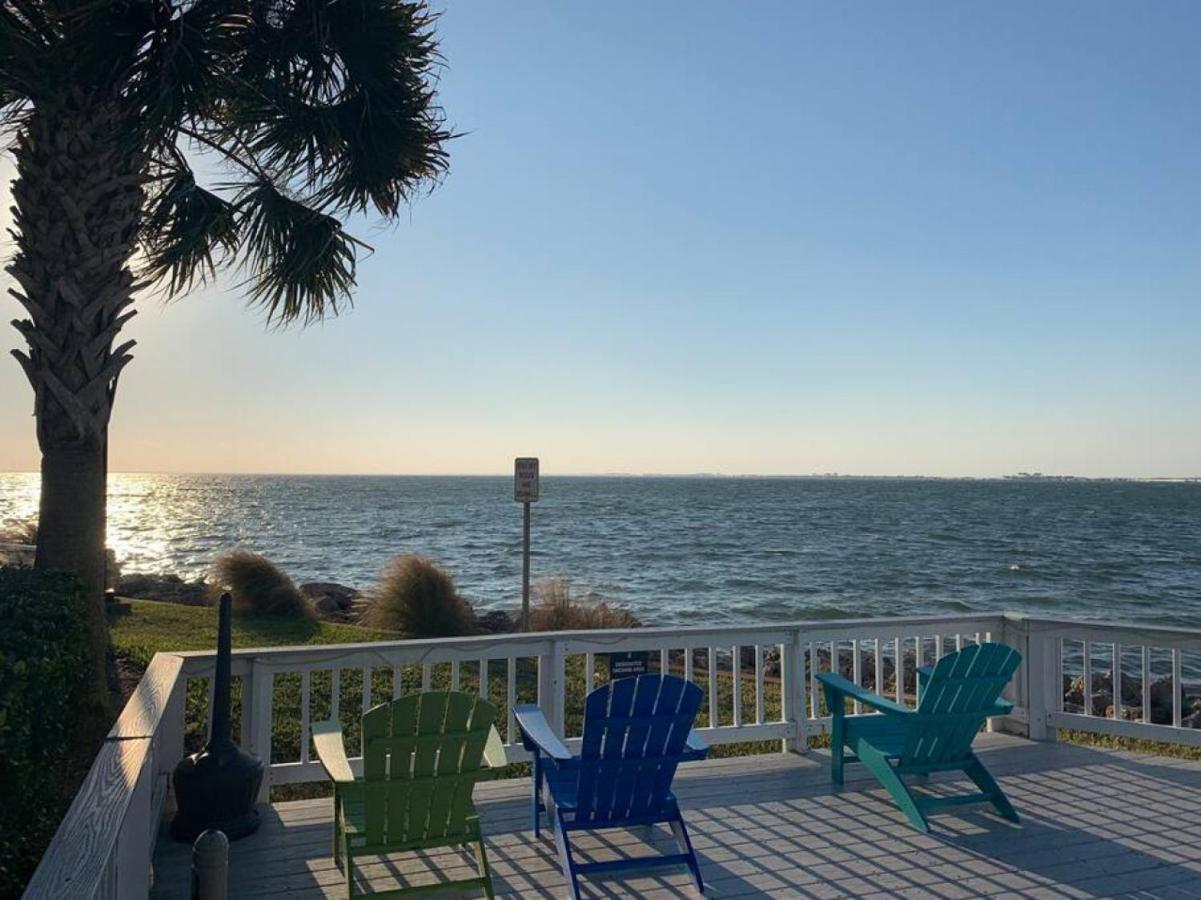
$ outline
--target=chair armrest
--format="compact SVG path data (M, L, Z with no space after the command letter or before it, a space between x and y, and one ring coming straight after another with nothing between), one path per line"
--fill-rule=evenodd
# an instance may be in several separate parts
M709 746L699 734L693 729L688 736L684 750L684 757L685 761L694 761L704 759L707 755L709 750Z
M508 762L504 747L498 731L494 724L490 730L483 752L483 766L495 772L507 766Z
M332 721L312 723L311 729L313 740L318 757L329 778L337 784L354 783L355 779L346 755L340 723Z
M987 714L989 717L996 716L1005 716L1012 712L1014 706L1013 702L1006 700L998 700Z
M832 673L821 673L816 676L827 689L843 696L848 697L887 714L908 715L914 712L909 707L896 703L857 685L839 675Z
M574 759L572 754L553 731L541 710L535 705L516 705L514 709L514 715L522 734L527 748L543 754L558 763Z

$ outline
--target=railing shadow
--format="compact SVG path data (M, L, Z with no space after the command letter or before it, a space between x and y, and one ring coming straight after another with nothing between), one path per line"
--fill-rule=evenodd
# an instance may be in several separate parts
M1022 742L981 753L1023 816L1022 826L1013 826L981 808L966 808L933 815L930 835L912 830L873 779L854 776L838 791L829 782L826 756L747 758L700 766L676 779L678 791L710 896L831 897L881 893L918 896L1034 896L1062 890L1084 897L1176 887L1201 884L1201 811L1196 806L1201 767L1080 747ZM346 886L330 855L331 803L266 807L261 832L232 846L230 897L267 893L294 896L343 896ZM526 780L480 789L478 802L498 896L561 897L566 892L558 856L549 831L535 841L530 830ZM433 851L365 862L359 887L377 890L463 877L475 870L471 852ZM696 896L684 869L582 879L585 897ZM672 849L670 832L662 828L607 831L578 840L584 858L597 860ZM187 847L163 842L156 856L157 896L186 896ZM966 787L957 777L935 776L924 790L955 793Z

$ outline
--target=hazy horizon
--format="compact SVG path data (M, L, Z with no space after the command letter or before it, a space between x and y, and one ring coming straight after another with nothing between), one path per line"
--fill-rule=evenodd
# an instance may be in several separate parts
M393 474L508 473L513 456L536 454L557 474L662 473L913 475L992 478L1027 471L1094 477L1190 477L1201 472L1201 354L1201 216L1200 4L1024 3L969 8L950 2L855 5L667 3L617 10L536 1L518 6L465 1L446 8L437 26L447 66L438 89L456 139L448 178L391 230L351 223L376 249L361 260L354 310L312 329L267 333L260 314L245 311L236 273L167 307L147 296L124 334L139 341L120 383L109 437L113 471ZM0 367L0 471L38 469L31 392L18 365L6 356ZM0 322L20 314L5 296Z
M1164 481L1200 481L1201 475L1185 474L1105 475L1080 475L1072 473L1017 472L997 474L942 475L933 473L905 473L895 472L855 473L835 471L821 472L787 472L655 471L642 472L612 471L549 471L542 467L540 478L617 478L772 479L833 479L982 480L1003 480L1027 478L1031 480ZM109 477L152 475L168 475L203 477L223 477L404 478L499 478L512 477L512 471L442 472L266 471L202 471L148 470L109 471ZM19 475L38 476L38 469L0 471L0 475Z

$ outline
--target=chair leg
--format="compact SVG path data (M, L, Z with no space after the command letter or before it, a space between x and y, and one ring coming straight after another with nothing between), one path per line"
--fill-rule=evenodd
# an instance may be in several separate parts
M972 761L964 770L967 775L980 789L982 793L988 795L989 800L998 814L1007 820L1016 823L1020 823L1020 817L997 782L978 759L973 754Z
M334 821L332 845L332 853L335 863L336 868L341 869L340 853L342 837L340 806L335 787L334 808Z
M688 866L692 873L699 892L704 893L704 884L700 873L698 861L687 831L682 815L677 812L677 817L670 822L673 833L680 848L688 857Z
M574 862L571 855L570 842L561 821L556 821L554 829L555 840L558 847L565 879L573 900L580 900L580 890Z
M354 883L354 875L353 858L350 852L345 832L343 830L342 839L342 851L347 891L347 897L350 900L355 896Z
M841 786L844 782L844 715L842 697L838 695L837 706L831 710L832 717L831 728L831 779L834 784Z
M543 777L540 754L535 750L533 762L532 795L532 807L533 833L536 840L540 835L540 797Z
M877 779L904 813L914 827L923 832L929 832L929 825L908 788L884 756L869 748L861 745L858 755L861 762Z
M477 838L475 850L476 854L477 865L480 876L484 883L484 889L486 897L490 900L495 896L490 870L482 837Z

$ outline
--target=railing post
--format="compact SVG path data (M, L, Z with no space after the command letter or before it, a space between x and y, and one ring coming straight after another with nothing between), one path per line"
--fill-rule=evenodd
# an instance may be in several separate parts
M548 722L556 733L564 737L563 693L565 661L565 648L562 642L551 637L551 647L538 655L538 704Z
M554 716L553 723L558 733L566 739L566 715L565 711L566 699L566 677L565 672L566 644L556 641L554 645L553 658L553 683L552 687Z
M248 750L252 749L255 738L254 725L255 721L254 696L255 674L255 663L251 661L240 677L241 686L240 691L240 721L238 742L243 748Z
M1028 713L1030 705L1029 676L1031 662L1025 616L1004 613L1002 619L998 642L1014 648L1021 654L1022 660L1014 677L1002 692L1002 697ZM1030 736L1029 718L1024 721L1011 717L1001 719L994 729L1006 733Z
M172 815L176 809L175 796L171 776L175 767L185 755L186 701L188 679L181 672L177 678L165 706L157 742L158 746L155 756L156 776L164 778L166 782L163 799L163 815Z
M274 672L266 666L259 664L257 660L251 660L243 685L243 708L242 737L244 748L257 755L264 764L264 773L258 799L260 803L268 803L270 798L272 726L273 716L273 690ZM249 707L246 703L249 696Z
M791 634L791 642L782 648L781 665L781 673L783 716L790 732L782 742L782 752L803 753L807 751L807 719L805 707L805 692L804 645L801 638L801 632L797 630Z
M152 766L143 765L132 787L129 803L119 827L115 849L115 883L117 897L139 897L148 895L150 887L152 837L158 826L158 821L151 821L153 809L153 786L155 782L155 774ZM150 752L151 739L145 738L140 740Z
M1059 655L1061 651L1061 643L1058 637L1044 632L1030 631L1027 624L1027 644L1028 652L1027 681L1029 725L1029 737L1034 740L1056 741L1056 729L1048 724L1048 714L1058 712L1061 705L1063 692L1061 683Z

